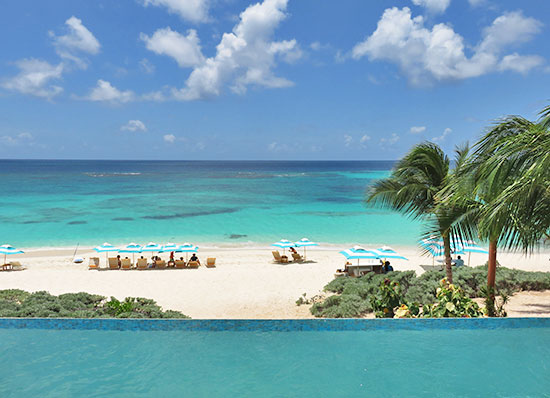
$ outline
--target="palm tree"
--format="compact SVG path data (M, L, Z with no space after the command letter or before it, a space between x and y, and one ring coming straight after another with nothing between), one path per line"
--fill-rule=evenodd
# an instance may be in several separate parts
M451 244L453 219L451 215L456 213L455 209L439 205L439 196L452 177L452 172L449 159L438 145L428 142L417 145L401 160L397 164L388 178L379 180L370 187L367 193L367 202L395 210L415 219L420 219L435 223L435 229L443 239L447 281L452 284ZM464 161L468 151L467 147L457 151L456 165L461 165Z
M541 113L541 117L538 122L532 122L520 116L508 116L496 124L478 143L461 176L461 183L455 194L454 203L460 202L466 210L463 215L455 220L453 226L461 236L472 237L477 236L489 242L489 251L487 284L490 294L494 295L498 246L514 249L523 249L525 253L531 252L548 232L550 225L550 107L546 107ZM469 199L465 200L466 192Z

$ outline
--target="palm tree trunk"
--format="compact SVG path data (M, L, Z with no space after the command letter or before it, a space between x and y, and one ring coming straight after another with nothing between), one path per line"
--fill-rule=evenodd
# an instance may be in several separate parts
M495 286L496 267L497 247L497 241L489 241L489 249L488 270L487 285L489 288L494 290Z
M444 253L446 269L446 278L449 284L453 284L452 265L450 242L450 238L447 232L446 234L442 234L444 246Z

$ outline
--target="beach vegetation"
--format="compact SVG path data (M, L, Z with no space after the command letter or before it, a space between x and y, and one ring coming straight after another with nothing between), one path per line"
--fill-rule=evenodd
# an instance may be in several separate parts
M380 274L369 273L359 278L341 277L336 278L325 286L324 290L334 295L313 304L310 309L311 313L317 317L335 318L362 317L376 311L373 305L373 297L380 296L380 285L386 279L399 284L400 304L423 307L431 306L438 301L437 296L438 288L441 288L441 281L445 276L445 271L428 271L417 277L414 271L395 271L384 275ZM541 291L550 289L550 272L532 272L500 267L496 279L496 310L490 316L501 316L505 314L504 307L508 296L521 291ZM487 303L487 287L486 283L488 269L487 265L475 267L461 267L454 270L454 284L466 298L482 298Z
M82 292L78 293L69 293L56 296L44 291L31 293L17 289L0 290L0 317L20 317L69 318L189 318L178 311L163 311L154 300L143 298L125 298L122 302L113 297L108 300L102 296Z
M499 247L531 253L549 236L550 221L550 144L550 106L541 111L539 121L533 122L519 116L509 116L497 121L475 145L471 154L460 169L454 188L443 195L442 206L457 206L463 209L463 214L450 221L460 239L480 239L489 242L487 285L487 293L493 297L489 302L494 301L496 289L497 254Z
M457 149L453 169L449 158L437 144L429 142L424 142L413 147L396 165L388 178L377 180L367 191L367 203L374 204L400 212L414 219L420 219L435 224L435 231L443 240L447 279L452 282L451 243L454 237L452 227L455 215L462 214L459 210L453 207L461 204L461 202L447 202L445 206L440 205L441 192L445 190L450 191L454 185L449 184L455 171L462 167L469 150L467 146ZM431 229L428 235L432 234Z

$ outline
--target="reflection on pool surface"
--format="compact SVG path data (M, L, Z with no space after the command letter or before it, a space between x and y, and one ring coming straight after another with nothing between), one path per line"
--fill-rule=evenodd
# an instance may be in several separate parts
M289 331L285 332L243 331L128 331L0 329L0 356L3 362L0 377L0 397L115 397L230 396L247 397L270 396L323 397L327 396L444 397L540 397L550 395L550 327L530 328L527 323L525 328L479 329L374 330L360 331Z

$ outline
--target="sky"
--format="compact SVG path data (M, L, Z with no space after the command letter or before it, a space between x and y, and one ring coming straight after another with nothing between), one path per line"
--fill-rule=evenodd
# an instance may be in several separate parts
M456 145L475 141L491 124L505 115L518 114L535 121L538 111L550 103L550 29L545 15L550 15L550 2L543 0L339 0L264 0L260 2L233 0L122 0L118 1L56 0L6 0L0 10L0 158L40 159L237 160L391 160L400 158L415 144L429 139L450 153Z

